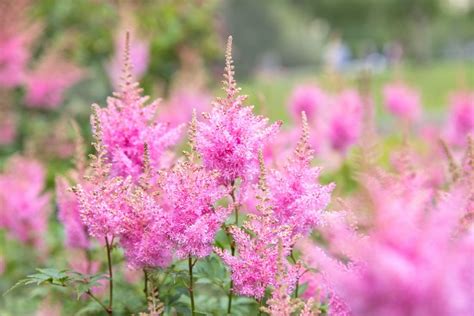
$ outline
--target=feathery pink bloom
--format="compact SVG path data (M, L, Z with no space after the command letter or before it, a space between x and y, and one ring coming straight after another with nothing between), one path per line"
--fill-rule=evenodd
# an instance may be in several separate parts
M375 207L375 215L374 222L365 235L358 237L348 229L339 234L334 232L331 238L339 244L347 243L351 245L348 256L350 264L346 266L337 259L325 257L322 251L314 250L315 265L330 281L335 292L350 308L354 315L470 315L474 307L474 293L472 286L474 279L474 268L472 264L474 257L474 229L461 230L460 221L467 212L469 196L463 186L455 187L433 203L430 192L422 188L416 176L412 177L403 176L398 180L390 176L381 174L376 178L372 177L366 178L364 182Z
M328 105L329 97L319 87L312 85L307 84L298 86L294 89L292 93L288 104L292 117L295 122L299 122L301 118L301 112L305 112L308 118L309 122L313 122L316 117L321 110Z
M84 70L64 58L57 50L53 48L48 51L40 60L33 70L28 73L25 78L26 91L25 100L25 105L31 108L54 109L58 107L63 103L66 90L70 88L78 82L84 77Z
M122 91L107 99L107 107L101 108L95 104L95 113L92 118L98 120L101 129L102 137L101 141L107 152L107 157L111 164L111 176L131 176L136 182L144 171L145 144L149 149L149 159L150 167L154 170L160 170L166 160L166 150L172 146L176 145L180 138L183 125L171 129L169 124L158 122L157 115L159 99L147 104L148 97L141 96L142 91L136 82L132 82L131 68L128 55L128 49L126 49L123 76Z
M474 133L474 91L459 91L451 97L449 117L446 128L447 138L450 143L457 145L465 144L466 138L470 133Z
M363 102L361 96L354 90L347 90L340 93L333 101L329 122L328 131L329 140L332 148L344 154L350 146L356 143L362 131L363 109Z
M207 111L211 102L211 97L205 92L192 88L184 87L180 87L173 91L164 105L162 112L160 112L160 117L162 121L170 123L173 126L177 126L181 124L189 122L191 120L193 111L199 114L205 111Z
M188 161L180 161L173 168L162 175L162 188L163 204L169 215L167 219L167 231L169 235L169 239L173 244L177 257L182 259L191 256L199 258L205 257L211 253L216 234L231 212L231 208L216 206L216 202L228 195L228 190L218 184L218 174L207 170L203 167Z
M385 104L387 108L391 113L399 118L408 122L414 122L420 118L421 114L421 109L420 96L418 92L406 85L402 83L392 83L385 86L383 91L384 99Z
M66 246L73 248L83 248L85 249L89 247L89 240L87 236L86 228L82 222L80 215L80 207L76 195L70 191L70 184L64 177L56 177L56 194L58 210L58 217L64 228L66 237L65 242Z
M288 225L291 229L292 233L296 235L307 235L319 222L319 218L329 203L334 186L334 184L326 185L320 185L317 181L320 172L320 168L311 167L311 162L313 158L313 151L308 143L309 137L309 128L307 123L305 114L303 112L303 128L302 135L297 145L293 155L286 164L282 171L276 170L271 171L268 178L269 194L270 203L274 211L274 214L280 225Z
M196 148L202 158L204 166L209 170L217 170L220 175L220 182L225 185L229 185L239 178L245 183L252 183L258 174L258 151L263 148L268 139L277 133L280 123L275 123L269 126L268 119L261 116L257 116L252 113L253 107L243 105L246 96L238 94L240 90L235 81L231 53L231 37L227 46L226 68L224 87L226 94L226 98L216 100L211 111L203 114L204 120L197 123Z
M5 228L10 235L24 243L31 243L39 248L44 245L44 235L47 229L48 216L49 212L49 194L43 193L45 180L45 171L42 165L37 161L19 156L12 156L8 161L4 171L0 176L0 203L2 206L0 209L0 227Z

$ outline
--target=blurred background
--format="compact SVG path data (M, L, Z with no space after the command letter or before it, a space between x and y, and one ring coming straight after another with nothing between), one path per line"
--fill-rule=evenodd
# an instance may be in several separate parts
M370 94L374 99L378 126L389 138L394 119L382 109L382 88L386 83L401 80L420 92L424 116L429 121L440 123L445 119L450 97L453 91L474 89L474 0L189 0L0 0L0 168L14 154L19 152L39 160L46 168L47 189L54 189L54 177L71 169L76 135L70 121L76 121L86 144L90 143L89 115L91 103L105 105L107 96L120 89L120 79L126 31L131 34L130 57L134 66L134 75L149 96L162 99L161 119L175 125L189 120L193 107L202 112L209 108L213 98L221 94L220 85L224 62L224 50L227 37L233 35L233 52L239 84L257 111L272 118L284 120L284 128L289 129L292 121L288 106L292 91L298 84L316 84L330 92L336 92L347 86L356 86L362 77L368 78ZM6 234L0 231L0 294L17 280L48 259L6 241ZM57 266L61 266L61 227L52 219L47 238L49 251ZM0 315L27 314L20 293L6 297L0 297ZM9 256L8 272L2 270L2 251ZM342 182L349 181L342 167ZM329 180L338 179L338 172Z

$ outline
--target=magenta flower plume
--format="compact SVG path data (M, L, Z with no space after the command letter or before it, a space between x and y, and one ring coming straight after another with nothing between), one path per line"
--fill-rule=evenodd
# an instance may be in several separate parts
M58 217L65 230L65 243L67 247L74 248L87 249L89 246L89 241L86 228L82 222L80 214L80 207L76 195L71 191L69 182L64 177L56 177L56 195L58 210Z
M305 113L303 111L302 118L303 131L294 153L291 159L287 163L282 171L276 170L271 171L268 178L269 190L269 198L276 218L281 225L287 225L291 228L293 235L307 235L319 222L319 218L329 203L334 186L334 184L326 185L320 185L317 181L320 172L319 168L311 167L311 161L313 158L313 151L308 143L309 137L309 129Z
M225 221L231 211L231 208L216 206L216 202L228 194L227 189L218 183L218 173L207 171L204 167L189 161L180 161L173 168L162 175L162 194L164 207L168 214L166 231L169 232L169 239L173 244L177 257L182 259L190 256L201 258L209 255L212 251L212 247L217 232Z
M157 170L163 167L164 155L165 151L179 141L183 125L172 129L166 124L157 121L158 99L150 104L146 104L148 97L142 97L138 83L132 82L131 68L128 49L126 50L121 92L108 99L106 108L101 108L95 104L95 119L99 121L102 129L102 142L107 152L107 156L111 164L111 176L131 176L136 182L144 171L144 149L146 143L149 149L150 167Z
M343 92L336 97L332 106L329 122L328 131L329 140L332 148L344 154L350 146L356 143L361 134L363 119L363 102L361 97L355 90L348 90Z
M387 108L392 114L405 121L412 123L419 119L421 115L421 108L420 97L419 93L415 90L407 86L402 83L392 83L385 86L383 91L385 104Z
M70 61L66 60L64 56L60 53L58 48L50 48L40 60L33 70L29 71L25 78L26 91L25 100L25 105L31 108L54 109L58 107L63 103L66 91L82 79L85 74L84 70Z
M197 126L196 145L197 152L201 155L204 166L209 170L217 170L220 175L220 182L225 185L229 185L239 178L248 183L252 183L258 175L258 150L264 146L268 139L277 133L280 123L268 125L268 119L254 115L252 111L253 107L242 105L247 96L239 95L239 89L234 78L234 68L231 53L232 38L230 36L227 47L226 70L224 77L224 88L227 94L226 98L219 99L215 102L211 111L204 114L204 120L199 122Z
M474 132L474 91L459 91L451 97L450 112L446 128L446 136L450 143L460 146L464 144L468 135Z
M291 95L289 102L289 109L294 121L299 122L301 118L301 112L305 112L310 122L313 122L316 117L321 110L328 105L329 99L325 92L318 88L320 87L307 84L298 86L294 89Z
M355 315L470 315L474 307L472 285L474 281L474 269L472 265L474 242L472 226L467 229L460 224L469 208L469 195L462 186L456 186L450 191L443 194L434 203L429 193L421 187L418 182L405 177L399 179L384 175L368 178L364 182L375 208L375 220L365 234L357 238L350 228L346 230L332 229L331 243L351 245L350 252L345 257L350 259L348 266L335 258L326 258L323 252L314 249L318 255L313 259L319 262L315 266L330 280L335 292L349 307Z
M0 228L4 228L13 237L24 243L28 243L40 247L44 245L44 236L46 232L49 212L49 194L43 193L45 181L45 171L42 165L37 161L27 158L19 156L12 156L7 162L4 172L0 176Z
M260 193L258 197L260 202L257 208L260 215L253 215L252 213L242 227L231 226L229 230L237 247L238 256L234 256L228 251L224 251L219 248L215 248L216 252L229 267L231 271L231 277L233 281L233 291L237 294L261 299L265 293L265 289L269 286L278 287L277 281L278 267L275 263L279 261L279 258L285 258L290 255L295 239L291 234L290 227L283 225L279 225L275 218L268 199L268 189L266 183L266 178L263 166L263 156L261 160L262 171L260 179ZM285 282L288 293L292 292L298 276L298 267L292 266L286 259L280 261L281 268L287 271L287 278Z

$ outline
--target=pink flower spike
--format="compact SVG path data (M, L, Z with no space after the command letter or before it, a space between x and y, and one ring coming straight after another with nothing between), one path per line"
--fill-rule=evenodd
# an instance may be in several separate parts
M321 110L328 106L329 98L319 87L307 84L298 86L294 89L292 93L288 104L289 106L290 112L295 122L299 122L301 118L301 112L305 112L308 118L309 122L313 122L316 117Z

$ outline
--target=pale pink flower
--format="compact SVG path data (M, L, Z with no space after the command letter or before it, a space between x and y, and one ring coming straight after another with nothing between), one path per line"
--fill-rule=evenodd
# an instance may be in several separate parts
M350 146L356 143L360 136L362 131L363 115L363 102L361 97L356 90L347 90L340 93L333 101L330 115L327 135L328 135L331 147L336 150L342 153L346 152Z
M177 257L182 259L190 256L200 258L207 256L212 252L212 248L216 234L232 210L226 207L217 206L216 202L228 195L228 190L218 184L218 176L216 172L208 171L203 167L188 161L180 161L170 170L163 173L161 190L163 198L163 206L169 215L167 219L166 230L172 243Z
M177 126L181 124L189 122L191 120L193 111L199 114L208 110L211 103L211 98L209 94L194 88L180 87L172 91L169 97L163 105L163 109L160 113L160 117L162 121L170 123L173 126Z
M157 115L159 100L146 104L148 97L141 96L141 90L136 83L132 81L131 68L128 55L128 50L126 50L122 90L113 97L109 97L107 101L107 107L101 108L95 104L95 113L91 119L97 120L101 128L102 137L101 141L107 153L107 157L111 164L111 176L131 176L136 182L144 171L145 145L149 148L149 161L151 169L158 170L163 166L163 161L167 158L165 154L167 149L177 144L180 138L183 125L173 128L166 123L162 123L157 120Z
M26 92L25 99L26 106L31 108L54 109L58 107L63 103L66 91L78 82L84 77L85 73L83 69L64 58L56 47L48 50L31 71L29 71L25 79Z
M49 205L49 194L43 193L45 182L45 171L42 165L35 160L15 155L8 159L4 172L0 176L0 203L2 206L0 209L0 227L5 228L8 234L24 243L30 243L38 247L44 246L44 237L47 229L48 215L50 210Z
M449 142L459 146L466 143L467 134L474 133L474 91L459 91L451 97L449 118L446 127L446 136Z
M288 104L292 117L295 122L299 122L301 118L301 112L305 112L308 118L308 122L313 122L320 112L324 110L328 105L329 98L324 91L321 90L318 86L307 84L295 87L290 97Z
M469 197L464 186L456 186L433 202L430 191L423 188L416 176L401 175L399 179L379 173L379 176L365 178L364 183L374 206L374 221L359 238L349 229L336 233L332 234L330 242L351 244L345 257L350 261L347 265L337 259L329 258L320 250L313 250L314 267L321 271L331 285L335 292L349 307L354 315L470 315L474 307L473 303L474 293L472 286L474 279L473 255L474 243L473 230L461 230L460 221L468 210Z
M421 105L420 96L417 91L402 83L392 83L385 86L383 91L384 99L385 104L387 108L392 114L405 121L412 123L416 121L420 118L421 114Z
M90 243L87 234L86 228L81 220L80 213L80 206L76 195L71 191L69 182L65 178L57 176L56 181L56 195L58 210L58 217L64 228L66 237L65 242L66 246L73 248L81 248L85 249L88 248Z
M224 75L224 88L226 92L226 98L216 100L210 113L205 113L203 121L197 122L196 149L201 156L204 166L209 170L217 170L220 175L220 182L225 185L230 185L240 178L245 183L252 183L258 174L258 151L263 148L266 142L277 133L280 123L268 125L268 119L252 114L252 106L244 106L243 102L247 97L238 94L239 90L234 79L234 74L231 53L231 37L227 49L226 73Z

